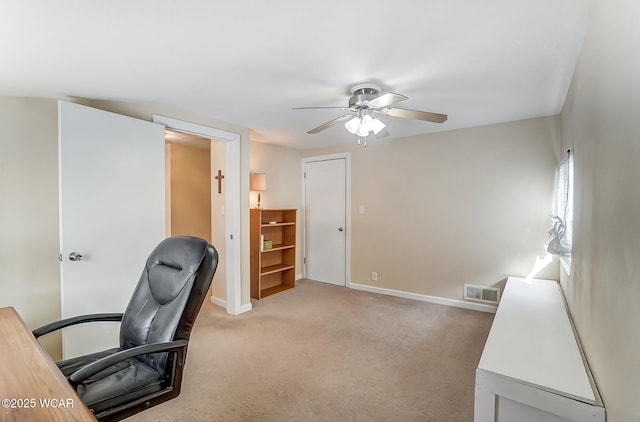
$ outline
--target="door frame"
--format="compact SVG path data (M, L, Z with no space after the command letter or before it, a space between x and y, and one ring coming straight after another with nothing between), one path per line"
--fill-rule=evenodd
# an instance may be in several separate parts
M240 183L240 166L241 162L240 153L240 134L189 122L160 115L153 115L153 122L164 125L166 129L198 136L208 139L227 143L225 164L227 174L225 178L225 213L226 241L225 245L226 251L226 310L228 314L237 315L245 311L241 305L241 245L240 214L241 206Z
M345 228L346 232L345 241L345 286L351 288L350 272L351 268L350 252L351 240L351 153L337 153L333 154L305 157L301 159L301 187L302 191L301 206L302 210L301 214L302 224L302 257L303 277L306 278L306 264L305 262L306 252L306 185L305 180L306 176L305 172L307 163L340 159L345 159Z

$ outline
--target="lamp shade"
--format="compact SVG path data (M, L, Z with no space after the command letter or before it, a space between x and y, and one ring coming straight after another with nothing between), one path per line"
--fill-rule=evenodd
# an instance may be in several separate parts
M250 191L267 191L267 182L265 173L250 173Z

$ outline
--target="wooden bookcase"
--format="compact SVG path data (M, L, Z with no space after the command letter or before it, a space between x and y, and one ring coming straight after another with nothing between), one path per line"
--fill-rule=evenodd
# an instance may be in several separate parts
M250 236L251 298L260 299L295 287L296 235L296 209L250 209ZM263 248L263 240L271 241L272 247L268 249Z

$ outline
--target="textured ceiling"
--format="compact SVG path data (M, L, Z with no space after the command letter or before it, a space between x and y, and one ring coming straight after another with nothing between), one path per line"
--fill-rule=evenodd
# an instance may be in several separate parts
M383 118L393 138L556 114L561 111L585 34L591 1L577 0L454 0L340 1L246 0L222 1L115 0L107 1L47 0L3 0L0 21L0 95L64 98L69 96L111 101L146 102L168 105L252 129L260 140L305 149L350 143L355 139L339 124L315 135L306 135L306 131L345 113L338 111L291 110L301 106L346 106L352 85L369 81L410 98L398 107L449 114L449 121L439 124L388 117Z

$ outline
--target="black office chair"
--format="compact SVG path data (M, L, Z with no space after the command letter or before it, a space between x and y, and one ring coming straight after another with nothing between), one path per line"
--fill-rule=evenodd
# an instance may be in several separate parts
M33 331L35 337L75 324L97 321L120 321L120 347L58 362L58 366L74 387L83 401L100 421L117 421L178 396L180 390L189 337L195 320L210 286L218 263L218 254L214 247L202 239L191 237L170 237L161 242L150 255L124 314L95 314L70 318L49 324Z

